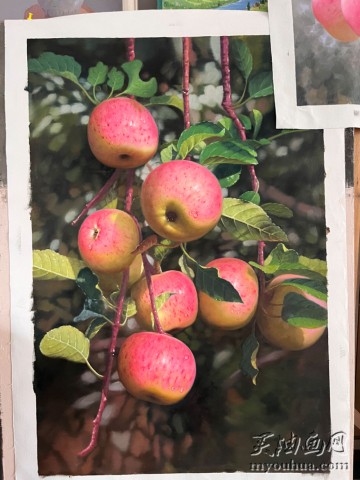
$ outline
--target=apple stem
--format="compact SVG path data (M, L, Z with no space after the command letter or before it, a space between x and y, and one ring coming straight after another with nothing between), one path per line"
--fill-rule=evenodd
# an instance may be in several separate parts
M192 41L190 37L185 37L182 39L183 47L183 80L182 89L184 108L184 128L185 130L189 128L191 124L190 117L189 89L190 85L190 52L192 44Z
M246 129L236 114L234 108L232 101L231 78L231 73L229 55L229 36L223 36L220 38L221 46L221 63L223 87L223 97L222 106L229 117L233 120L233 121L243 142L247 140ZM259 183L254 166L250 165L248 168L251 180L252 189L255 193L259 191ZM264 254L265 242L259 240L258 245L258 263L263 266L264 263ZM260 290L264 292L265 284L265 277L263 272L259 272Z
M93 199L88 202L80 213L71 223L72 226L75 226L88 212L92 208L96 205L106 196L109 191L119 178L121 174L122 170L116 169L111 176L104 185L99 191L93 198Z
M105 374L104 373L103 384L99 408L96 416L93 422L93 427L90 441L87 447L77 454L81 457L84 457L91 453L96 448L97 444L99 430L103 413L106 406L114 360L118 334L121 323L121 318L125 299L129 276L129 268L124 271L118 302L117 309L112 331L111 341L108 352L108 357Z

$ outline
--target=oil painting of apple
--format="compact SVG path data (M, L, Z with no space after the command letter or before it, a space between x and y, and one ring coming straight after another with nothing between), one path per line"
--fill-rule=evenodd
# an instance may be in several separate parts
M220 277L228 281L233 285L240 295L242 302L226 302L218 301L210 297L204 292L199 292L199 309L201 317L205 322L214 327L222 329L231 330L241 328L248 324L253 318L257 308L259 291L257 277L252 267L242 260L233 258L218 258L205 265L209 268L217 268Z
M143 184L141 195L141 205L146 221L155 232L167 239L177 242L187 242L200 238L215 227L220 218L222 209L222 192L218 180L208 169L197 163L187 160L176 160L161 165L151 172Z
M160 334L152 332L142 332L131 335L123 344L118 359L118 371L120 380L132 395L143 400L164 405L169 405L179 402L188 394L194 382L196 373L196 365L194 357L190 349L183 343L177 339L166 334Z
M327 308L326 302L304 293L289 285L282 284L290 279L303 278L302 276L291 274L285 274L277 277L270 282L265 291L260 305L257 324L261 332L268 341L273 345L279 348L292 351L301 350L308 348L315 344L325 332L326 327L308 328L299 327L289 324L283 319L282 312L284 305L285 296L292 292L299 293L309 300L325 309Z
M348 17L356 18L356 11L354 11L353 5L347 9L347 18L345 18L342 7L342 0L312 0L312 6L315 17L330 34L336 39L342 42L351 42L357 40L358 36L351 26L347 19ZM350 2L345 2L344 5L349 5ZM349 16L350 11L353 13Z
M120 272L129 266L135 259L134 251L139 243L139 236L137 227L134 221L128 213L115 209L103 209L97 211L92 214L82 223L78 236L78 244L80 253L84 261L95 271L111 274Z
M170 270L153 276L153 286L155 298L162 294L170 293L170 297L165 302L158 313L162 327L166 331L185 328L191 325L196 319L198 311L198 299L196 289L191 279L180 271ZM137 311L136 318L140 325L147 329L152 329L151 304L146 279L143 279L132 288L131 294L137 305Z
M142 165L152 158L157 150L158 144L158 128L150 112L141 104L133 99L124 97L105 100L95 107L91 114L88 126L88 139L90 148L97 159L105 165L116 168L134 168Z

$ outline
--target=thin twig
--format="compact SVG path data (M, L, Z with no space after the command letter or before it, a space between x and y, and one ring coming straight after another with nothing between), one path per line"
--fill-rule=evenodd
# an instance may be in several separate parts
M96 448L97 444L99 430L103 413L106 406L108 397L110 382L114 360L118 334L120 327L122 313L129 277L129 268L124 271L122 283L119 296L117 310L112 331L111 341L108 352L108 358L106 367L106 371L104 375L103 384L100 403L97 415L93 421L93 428L89 445L78 454L80 457L84 457L91 453Z
M184 128L185 130L189 128L191 124L190 119L190 106L189 99L190 77L190 54L192 42L190 37L185 37L182 39L183 47L183 80L182 89L184 108Z
M99 191L93 198L92 200L88 202L80 213L71 223L72 226L75 226L88 212L92 208L100 202L108 193L112 187L118 180L123 170L116 169L111 176L104 185Z

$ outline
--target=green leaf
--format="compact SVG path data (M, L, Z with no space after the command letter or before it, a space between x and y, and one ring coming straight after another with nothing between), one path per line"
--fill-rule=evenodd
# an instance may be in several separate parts
M157 82L154 77L147 81L143 81L140 77L140 72L144 64L139 60L133 60L133 61L122 64L122 68L125 72L129 78L128 86L127 87L123 94L132 95L143 98L148 98L154 96L157 90Z
M44 250L33 250L33 278L37 280L75 280L77 277L80 270L85 267L85 263L82 261L76 258L67 257L48 249Z
M228 188L234 185L239 181L242 169L242 166L232 165L220 164L215 168L213 172L218 179L220 184L222 188Z
M77 285L81 288L85 296L84 309L93 312L94 314L98 314L102 315L104 312L104 306L100 289L98 287L98 278L89 268L85 268L80 271L76 280ZM80 314L77 318L83 318Z
M313 279L305 278L297 278L293 279L289 279L282 282L282 285L286 285L291 286L306 294L325 302L327 301L327 287L325 283L321 281Z
M253 68L253 58L251 53L248 47L245 42L239 39L233 39L230 46L231 48L231 55L234 61L236 66L240 72L243 76L245 80L248 80Z
M127 298L124 303L122 315L122 322L127 319L136 315L137 311L135 300L134 300L131 298Z
M109 68L108 66L103 63L104 62L99 61L96 65L95 67L90 67L89 69L89 73L87 79L87 80L91 85L95 87L99 85L101 85L105 83L107 79Z
M265 266L275 265L276 266L280 266L283 264L289 264L298 263L299 254L293 249L289 249L283 244L279 244L273 249L267 257L264 262Z
M200 163L205 166L213 166L222 164L245 165L256 165L258 164L256 151L239 141L218 141L212 143L204 148L200 156Z
M321 281L322 283L326 277L326 262L316 259L313 260L306 257L300 257L298 253L294 250L286 248L283 244L278 244L266 258L263 266L253 262L249 262L251 265L269 275L273 275L277 276L286 273L292 273Z
M89 325L87 329L86 328L85 336L90 340L96 336L104 326L109 324L109 321L103 318L98 317L100 318L95 318Z
M175 141L166 145L160 152L161 162L164 163L168 162L175 159L177 156L177 150L176 146L177 142Z
M254 385L256 385L256 381L259 371L257 367L257 356L259 348L259 344L256 337L254 333L253 333L245 339L242 344L241 347L240 368L243 374L251 378Z
M108 80L107 79L107 84L112 90L113 91L118 91L122 89L124 85L125 80L125 76L122 72L117 70L114 66L109 72L107 76Z
M245 129L246 130L251 130L252 126L252 124L250 118L248 116L241 114L239 114L238 117ZM236 135L239 136L239 135L240 134Z
M73 319L74 323L77 323L85 321L96 318L103 319L107 320L106 316L102 314L91 310L87 310L85 307L80 314Z
M87 364L88 362L90 343L88 338L76 328L71 326L61 326L61 327L50 330L43 338L40 343L40 350L42 354L48 357L65 359L73 362Z
M184 255L183 255L179 258L178 263L180 268L182 272L183 273L192 279L195 277L195 273L193 269L189 267L189 266Z
M273 94L273 89L272 72L261 72L252 78L249 83L249 93L251 98L256 98L265 97Z
M265 138L257 140L251 139L247 140L246 143L248 146L256 150L264 146L270 145L271 143L271 141Z
M224 117L218 121L218 125L223 126L229 133L231 137L238 139L239 137L239 133L233 121L233 120L228 117ZM237 115L245 129L246 130L251 130L252 126L251 121L249 117L241 114L242 115Z
M77 83L81 73L81 66L73 57L65 55L58 55L51 52L43 52L37 59L33 58L29 59L28 64L28 71L36 73L48 73L65 78Z
M168 255L168 254L174 249L170 247L175 244L171 240L163 239L160 245L155 246L153 250L153 253L155 260L161 263Z
M326 278L327 276L327 262L319 259L311 259L304 256L299 256L299 263L308 269L321 275Z
M244 192L240 197L240 199L245 201L248 202L253 203L256 205L260 205L260 196L257 192L251 191L246 191L248 192Z
M164 95L160 96L152 97L149 102L149 105L153 106L154 105L160 105L172 107L178 109L183 112L184 110L184 104L183 99L175 95Z
M194 282L197 289L200 290L208 295L212 298L218 301L235 302L244 303L237 291L231 283L219 277L219 271L215 268L207 268L195 263L195 278Z
M263 119L263 115L262 114L259 110L253 109L251 113L252 118L252 122L254 129L253 136L254 140L257 137L261 127Z
M299 294L292 292L285 296L284 303L282 310L282 318L291 325L303 328L316 328L324 326L327 324L327 310L318 305Z
M272 242L287 241L287 237L281 228L275 225L265 213L260 206L240 200L232 198L226 198L223 202L223 210L220 224L224 230L230 233L237 239L242 241L251 240Z
M156 311L159 312L166 302L171 296L175 295L175 293L168 292L164 292L156 297L155 299L155 303ZM151 316L152 327L154 331L155 329L155 322L153 313L151 312L150 316Z
M293 213L291 209L290 209L286 206L282 204L274 203L266 203L262 205L261 206L266 213L271 216L275 216L275 217L288 219L293 217Z
M204 122L191 126L182 133L178 141L177 147L178 153L178 158L182 159L186 158L189 153L199 144L205 140L214 139L223 137L225 133L225 129L218 125L211 122Z

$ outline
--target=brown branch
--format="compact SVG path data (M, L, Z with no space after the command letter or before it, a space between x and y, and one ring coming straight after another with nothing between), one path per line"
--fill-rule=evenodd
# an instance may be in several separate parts
M127 52L126 51L127 60L129 61L133 61L135 58L135 39L133 38L128 38L126 42L126 46Z
M149 292L151 307L154 318L155 329L157 333L165 334L165 333L161 325L156 306L155 296L153 287L152 278L152 272L153 268L148 259L145 252L144 254L143 252L142 257L144 268L145 275Z
M116 169L111 176L104 185L94 197L91 201L88 202L80 213L71 223L72 226L75 226L88 212L92 208L98 204L108 193L112 187L117 181L122 173L122 169Z
M103 384L100 403L97 415L93 421L93 428L90 441L87 447L78 454L80 457L84 457L90 454L97 446L98 436L100 426L103 413L106 406L108 397L110 382L114 360L118 334L120 327L122 313L125 299L129 276L129 267L123 272L123 278L119 296L118 305L113 327L112 328L112 334L111 341L108 352L108 357L105 374L104 373Z
M182 39L183 47L183 81L182 88L184 108L184 128L185 130L189 128L191 124L190 119L190 107L189 98L190 76L190 54L192 42L190 37L186 37Z

